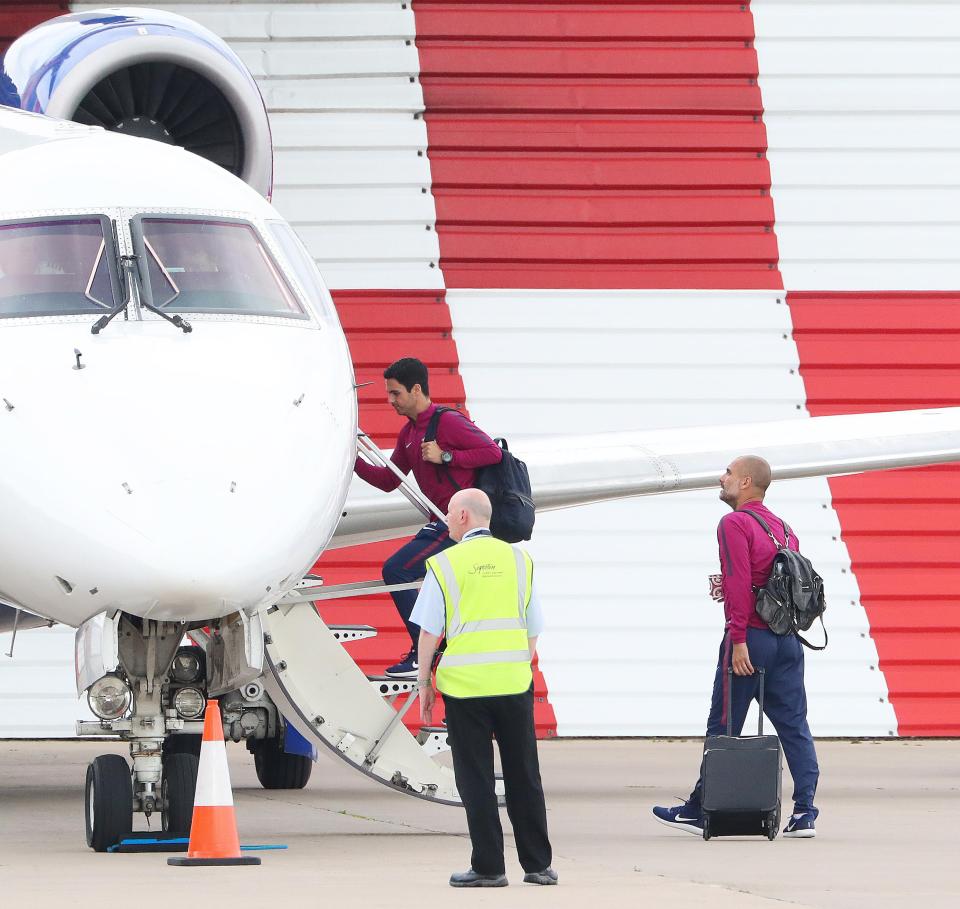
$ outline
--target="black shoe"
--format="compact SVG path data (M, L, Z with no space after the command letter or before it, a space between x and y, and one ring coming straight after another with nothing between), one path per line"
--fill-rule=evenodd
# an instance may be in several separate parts
M469 871L452 874L449 882L452 887L504 887L508 885L508 881L505 874L493 875L483 875L476 872L471 868Z
M525 874L523 880L524 882L542 885L554 885L558 883L558 873L552 867L548 867L541 872L529 872Z

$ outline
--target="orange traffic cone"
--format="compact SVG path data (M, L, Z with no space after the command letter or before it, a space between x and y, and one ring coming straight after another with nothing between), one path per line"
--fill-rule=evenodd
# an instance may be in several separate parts
M187 855L168 858L168 864L186 866L236 865L259 865L262 861L256 857L242 856L240 850L218 700L209 700L206 709L189 845Z

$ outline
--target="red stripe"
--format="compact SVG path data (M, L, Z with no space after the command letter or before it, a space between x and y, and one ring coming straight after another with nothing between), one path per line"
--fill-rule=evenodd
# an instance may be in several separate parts
M448 534L444 533L443 535L427 545L420 553L409 560L403 567L410 568L416 562L428 558L432 553L438 549L443 542L448 538Z
M605 288L781 288L768 165L751 14L745 4L724 2L664 3L637 2L525 3L481 2L441 3L419 0L414 3L442 266L446 287Z
M952 465L830 479L831 491L878 653L902 735L960 735L960 466ZM850 413L960 404L960 293L870 293L789 293L788 298L811 415Z

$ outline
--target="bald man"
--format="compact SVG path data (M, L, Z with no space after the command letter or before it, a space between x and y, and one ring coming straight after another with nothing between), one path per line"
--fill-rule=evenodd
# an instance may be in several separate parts
M732 726L735 736L741 732L750 703L758 696L759 679L755 669L765 669L764 711L777 730L794 783L794 811L782 834L791 838L814 838L818 810L813 804L819 776L817 757L807 721L803 647L796 635L777 636L756 612L756 590L766 584L778 549L757 517L767 525L779 545L789 536L788 547L799 552L798 540L788 525L762 503L772 479L771 466L759 456L747 455L735 458L720 478L720 499L734 511L721 519L717 532L721 570L721 595L725 616L725 633L721 644L706 732L707 737L726 733L726 687L729 683L728 667L733 669ZM670 808L654 806L654 818L667 825L702 836L702 776L684 804Z
M451 875L451 887L506 887L503 834L498 811L492 740L496 739L502 766L506 802L520 862L525 872L524 882L542 885L557 884L558 874L553 870L534 726L532 662L543 623L529 556L523 550L492 537L489 528L492 510L489 498L480 490L469 488L458 492L450 499L446 520L451 538L458 544L428 559L426 576L411 617L421 629L419 643L419 686L422 723L430 726L436 698L430 671L440 638L445 635L448 644L436 671L436 687L444 695L447 729L458 790L465 808L472 847L471 869Z

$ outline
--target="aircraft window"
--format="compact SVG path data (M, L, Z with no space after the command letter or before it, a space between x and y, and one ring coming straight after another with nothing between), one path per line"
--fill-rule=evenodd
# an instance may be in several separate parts
M140 221L146 264L146 276L153 304L170 311L223 313L306 318L305 314L252 225L237 222L144 218Z
M95 313L101 313L114 307L115 299L110 270L112 248L108 251L101 218L90 218L0 224L0 317L27 317Z
M338 317L330 294L325 285L314 261L297 235L288 224L281 222L268 222L269 228L288 261L314 309L324 322L338 324Z

